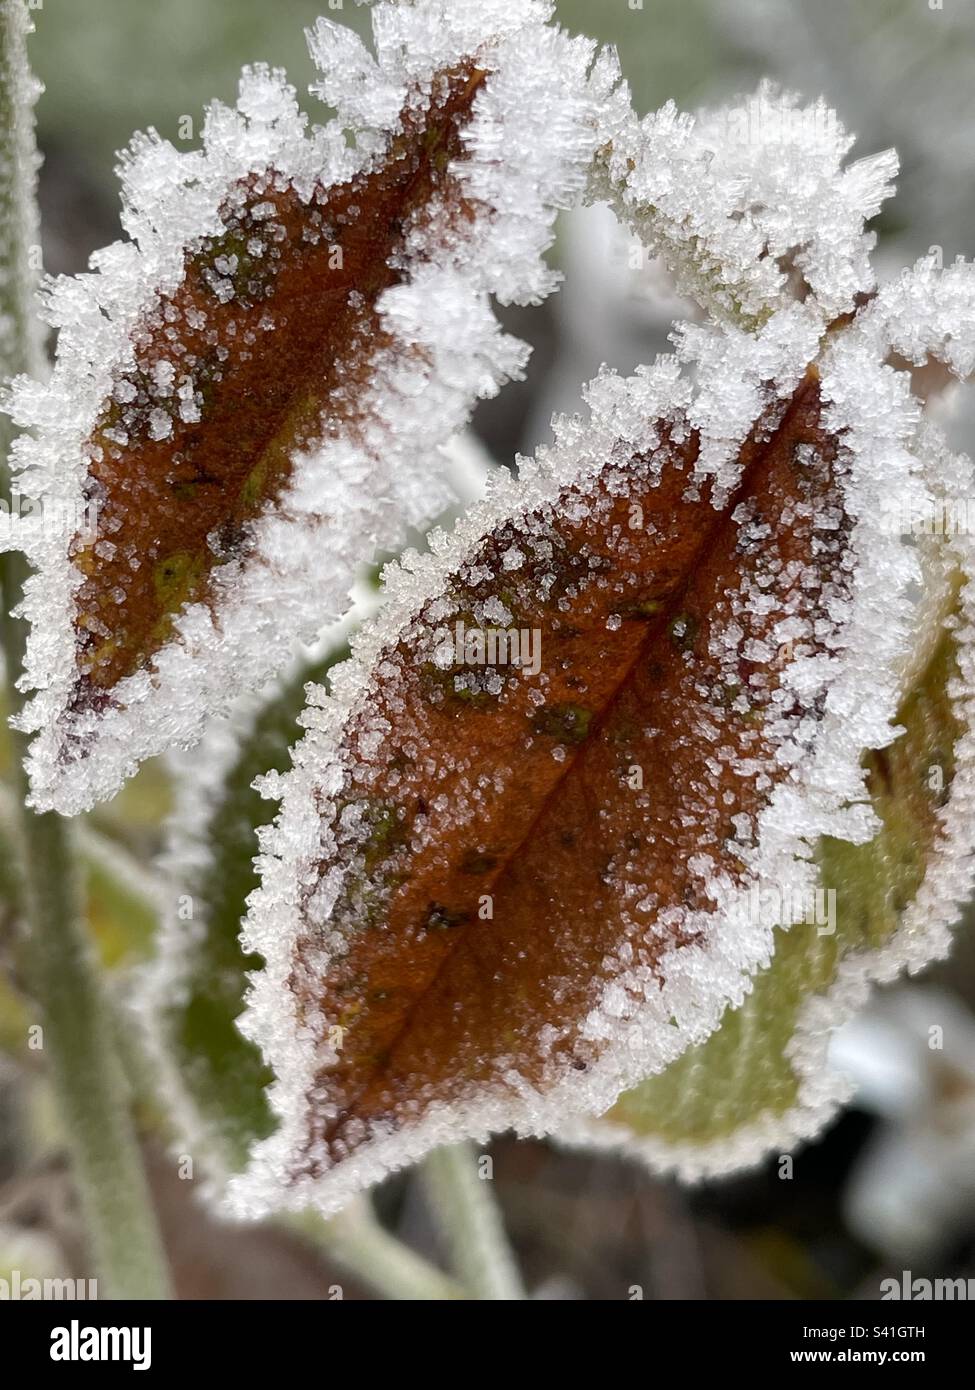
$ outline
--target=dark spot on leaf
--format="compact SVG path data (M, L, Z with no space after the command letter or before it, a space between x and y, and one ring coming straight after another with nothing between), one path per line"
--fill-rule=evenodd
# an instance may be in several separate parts
M561 704L553 706L545 706L538 710L531 719L531 727L535 733L556 739L561 742L572 744L579 744L587 738L593 711L581 706L572 704Z

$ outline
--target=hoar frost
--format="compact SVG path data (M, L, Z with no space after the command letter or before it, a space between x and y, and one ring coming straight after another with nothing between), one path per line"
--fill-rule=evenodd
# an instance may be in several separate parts
M569 583L563 561L549 559L566 524L584 525L628 501L644 467L668 472L667 432L690 439L689 412L708 420L708 372L690 387L676 359L625 382L607 374L590 388L591 422L560 421L556 445L522 468L519 483L502 479L449 543L443 540L390 578L388 611L355 642L353 662L336 672L332 699L317 694L305 720L309 731L295 750L295 770L267 788L284 797L280 819L262 838L262 886L253 903L244 941L268 960L255 984L245 1031L260 1042L278 1077L271 1099L282 1121L276 1134L257 1149L251 1173L233 1184L241 1208L255 1211L276 1200L335 1209L358 1186L443 1141L513 1125L526 1132L547 1132L570 1110L591 1111L608 1105L622 1087L672 1058L716 1022L727 999L741 1000L751 971L768 957L771 922L739 932L733 903L763 872L780 874L797 850L794 836L767 867L753 848L751 818L739 817L739 864L731 874L704 853L689 857L695 895L714 904L690 911L650 899L637 852L608 871L607 890L629 927L586 990L606 977L602 994L574 1024L576 1043L568 1056L566 1021L546 1061L525 1062L535 1046L527 1035L498 1057L481 1087L457 1083L451 1104L439 1083L420 1087L411 1117L350 1120L324 1153L307 1139L332 1126L348 1104L337 1078L328 1092L329 1067L344 1065L331 1040L339 1015L315 1011L316 983L341 977L383 889L370 867L378 827L383 830L377 874L395 873L396 787L369 770L382 749L403 747L408 778L409 747L428 747L409 700L402 702L397 667L421 645L417 617L430 605L435 623L445 616L439 598L460 574L465 586L499 581L478 559L484 536L518 534L542 602L564 591L566 612L590 592L613 613L627 593L625 534L609 546L620 568L580 558ZM656 712L666 731L697 703L684 738L706 744L716 782L735 776L764 796L775 786L780 751L791 742L799 755L815 734L815 721L802 720L809 692L778 694L758 676L746 707L767 708L764 733L742 733L746 762L733 773L735 754L724 747L722 689L734 690L751 631L764 631L770 617L759 585L710 615L714 648L706 685L694 690L695 666L687 669ZM502 809L518 764L469 763L454 750L433 783L444 789L424 823L412 826L409 850L421 860L437 853L438 836L465 832L494 854L486 815L496 797ZM524 696L528 728L557 768L567 767L588 735L587 688L570 707L546 690L554 678L543 657L537 702ZM822 567L841 568L823 532L818 557L805 580L807 599L797 600L791 633L806 637L809 651L821 644L801 615L839 606L846 593L842 574L819 593L811 581ZM491 923L463 922L454 907L442 906L426 931L499 933L505 900L495 897ZM718 843L727 810L696 811L690 797L680 834ZM468 682L453 691L433 682L431 701L504 701L513 691ZM579 983L555 979L536 1025L545 1033ZM694 622L674 623L658 638L679 654L694 641ZM638 821L653 812L656 796L650 788L631 802ZM282 1029L282 999L303 1012L303 1028ZM761 404L780 418L786 403L769 387ZM654 614L630 613L626 639ZM713 511L692 485L689 509ZM780 373L791 395L797 386L787 359ZM711 460L706 434L690 453ZM787 587L792 584L785 552L778 566ZM656 545L682 543L673 527ZM412 972L422 968L419 939L413 950ZM622 626L601 621L610 642ZM804 409L814 410L814 390L806 386ZM466 872L483 872L474 849ZM680 486L686 489L695 476L692 461ZM511 1029L516 1015L513 995L506 1012ZM737 456L744 441L721 442ZM368 807L382 797L382 821ZM317 867L323 858L334 866L323 877ZM614 834L635 845L617 822ZM437 764L436 744L424 756ZM668 954L675 936L685 944Z
M373 8L374 56L349 32L322 20L310 36L320 96L340 113L332 126L310 129L280 72L246 71L236 109L210 107L201 151L182 155L153 135L135 139L123 162L127 243L94 257L94 276L51 285L47 309L61 336L51 385L19 380L12 396L19 486L69 517L95 503L94 535L41 521L17 529L38 571L26 594L33 803L72 813L113 792L144 756L199 740L205 719L283 669L296 648L344 609L357 566L438 506L438 446L526 360L524 347L501 334L488 301L536 302L555 285L544 260L556 211L584 195L607 198L710 319L675 331L675 352L626 380L604 371L586 393L591 417L558 420L555 444L493 487L450 537L392 569L384 612L363 630L328 694L312 690L291 771L263 781L281 812L260 837L261 888L252 897L241 944L267 961L253 982L243 1026L273 1068L276 1129L230 1186L234 1209L253 1216L282 1205L335 1211L356 1191L440 1144L509 1128L631 1148L654 1161L707 1172L714 1155L665 1154L591 1118L713 1033L771 959L779 900L804 904L817 892L816 847L823 837L863 846L877 833L862 756L888 746L917 643L916 597L924 556L880 523L892 494L910 511L926 504L935 473L957 491L971 471L924 425L903 364L939 360L960 377L975 364L975 288L971 266L922 264L877 290L865 226L891 190L892 153L846 164L852 142L823 102L806 109L767 86L736 107L686 118L671 107L638 121L613 56L547 26L553 7L538 0L419 1ZM609 731L650 751L656 786L625 760L586 799L586 843L552 841L550 858L589 871L592 844L608 847L585 905L598 960L563 919L542 845L516 911L541 887L534 920L495 970L468 973L478 998L448 997L455 1052L413 1039L417 1068L402 1075L357 1032L427 972L440 984L472 919L424 887L422 919L404 933L407 984L357 971L398 946L387 910L448 860L452 836L469 841L458 872L475 882L495 869L484 820L516 822L519 780L528 766L550 792L547 825L569 810L573 771ZM937 953L973 875L962 820L971 813L971 752L966 732L927 876L888 953L846 964L833 997L811 1001L789 1047L802 1083L797 1106L774 1131L790 1143L823 1123L839 1092L822 1074L826 1035L869 983ZM593 667L470 668L423 658L422 638L461 618L465 629L523 625L519 597L547 613L550 632L571 645L587 603L597 617ZM668 504L645 529L657 550L691 566L682 586L635 595L640 553L620 517L665 487ZM291 317L302 283L349 267L318 373ZM423 717L473 721L517 709L524 749L425 746ZM660 698L605 710L607 664L630 654ZM238 725L215 734L215 757L191 816L195 844L232 756ZM231 384L263 393L252 469L233 452L256 423L243 411L234 440ZM187 545L155 554L152 521L177 500L188 508ZM971 599L965 589L959 635L962 722L971 727ZM734 1162L750 1161L775 1139L758 1121L730 1147ZM295 402L273 396L294 366L309 395ZM474 1058L473 1015L497 1024ZM519 973L536 953L538 1010ZM953 563L971 576L969 540L953 539ZM156 981L177 979L174 933ZM490 893L484 942L504 933ZM237 493L216 503L206 488L230 476ZM353 1072L357 1058L381 1076L373 1090ZM199 441L216 421L214 454Z
M262 886L253 901L243 940L268 961L251 994L244 1030L260 1043L277 1076L271 1097L280 1124L230 1190L235 1209L254 1214L279 1205L336 1210L355 1191L439 1144L507 1128L538 1135L566 1128L566 1117L599 1114L627 1087L663 1068L714 1030L726 1008L741 1005L756 971L767 965L780 918L763 886L801 904L817 892L814 848L821 835L861 845L876 833L861 756L896 739L897 700L912 648L914 593L921 573L916 552L878 525L888 495L920 498L928 485L915 443L919 410L906 375L883 364L890 349L939 353L960 371L970 350L973 273L960 264L935 287L923 266L866 309L874 287L864 221L875 213L896 165L889 155L843 169L849 142L833 121L812 139L799 122L770 121L773 159L740 153L719 116L691 125L666 112L650 121L643 175L617 196L657 210L633 220L665 254L667 237L688 243L671 259L690 291L726 324L681 328L675 354L626 382L606 373L589 389L590 421L560 420L555 443L513 481L501 480L450 541L434 538L432 557L412 559L390 577L386 612L359 639L329 698L312 698L292 772L266 784L283 808L262 842ZM730 777L752 790L753 811L734 813L736 795L721 797L721 811L686 794L671 829L701 842L685 859L695 905L666 900L639 872L639 849L605 873L606 888L622 893L630 926L600 967L598 996L572 1036L541 1017L533 1044L544 1064L525 1066L517 1045L492 1060L481 1083L457 1084L451 1097L422 1085L411 1102L359 1116L337 1083L344 1063L329 1036L337 1019L314 998L373 924L359 914L376 910L368 849L387 825L348 797L346 779L375 794L370 765L411 712L396 703L396 672L422 613L445 617L442 597L460 573L476 586L487 574L476 558L486 536L509 532L521 551L546 538L525 520L554 506L571 521L582 516L593 477L632 483L634 462L692 439L696 444L684 498L724 511L745 486L730 523L744 577L709 618L708 662L717 682L695 686L696 618L679 612L668 627L673 660L690 682L668 717L688 718L704 789ZM797 401L821 413L823 434L815 443L800 434L788 464L798 476L796 497L781 505L779 549L772 547L767 519L748 504L749 450L788 432ZM566 768L587 736L586 710L540 704L535 730L553 741L550 758ZM507 774L501 770L433 803L446 828L482 826L479 801L505 790ZM729 739L732 715L745 722L752 705L765 711L765 738ZM609 100L619 158L635 138L615 93ZM566 612L587 587L614 583L596 567L557 601ZM442 698L504 701L506 691L464 683ZM800 196L788 204L783 190L803 159L812 166ZM727 818L734 830L719 852L704 850L719 825ZM790 554L790 526L808 529L808 554ZM756 238L781 254L752 273ZM689 168L696 180L692 223L679 176ZM829 492L803 502L824 467L833 471ZM459 930L447 909L438 908L426 930ZM421 856L437 842L421 827L408 848ZM361 847L344 868L331 857L343 842ZM568 977L550 981L552 1007L573 987ZM762 91L772 116L795 109ZM745 692L736 679L744 661L754 667ZM540 597L546 597L546 565L536 558ZM672 220L660 224L659 210L671 190ZM795 303L793 269L806 287Z
M61 331L51 383L17 382L10 408L18 424L35 431L17 441L13 461L21 488L43 499L48 515L18 532L37 570L23 608L31 624L26 685L35 690L23 726L35 735L28 760L34 805L72 814L113 793L144 757L198 740L206 718L281 670L296 647L344 611L357 567L443 504L438 447L465 422L474 402L521 372L527 349L500 332L488 301L533 303L552 290L556 277L543 261L556 212L581 194L596 138L591 43L546 26L550 4L424 1L413 5L379 4L372 12L375 57L350 32L322 19L309 37L322 76L314 89L339 111L329 127L309 127L281 73L260 67L245 71L236 110L214 103L207 113L202 150L184 155L153 134L136 138L123 159L124 223L132 239L93 256L94 275L50 285L47 316ZM321 267L325 332L346 334L338 346L326 337L318 376L294 298L291 328L274 314L305 257ZM401 230L384 189L423 140L423 123L453 102L456 118L441 161L417 169ZM53 523L58 503L96 502L96 535L71 532ZM350 285L332 313L327 274L340 278L346 258L361 261L369 283ZM282 399L295 360L321 409ZM354 197L360 187L377 201L372 222ZM248 473L242 441L252 437L255 451ZM397 237L369 261L373 240Z

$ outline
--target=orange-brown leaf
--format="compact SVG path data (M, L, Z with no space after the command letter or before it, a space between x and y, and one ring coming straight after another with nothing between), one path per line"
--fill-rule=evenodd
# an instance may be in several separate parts
M200 149L180 151L152 133L136 137L122 158L123 221L130 238L94 255L91 275L54 281L47 314L60 333L50 382L19 381L10 408L24 429L11 459L24 491L44 504L44 526L20 528L37 574L26 586L23 613L32 628L24 685L35 693L23 715L33 805L72 815L111 795L146 757L199 742L209 716L227 716L236 697L282 674L297 649L345 614L356 575L373 554L399 550L410 531L442 512L449 489L441 448L468 424L473 406L521 373L530 349L502 330L493 304L537 304L559 284L546 258L558 212L579 199L597 142L596 102L616 81L610 65L592 71L593 45L547 25L545 7L528 0L483 9L424 0L415 6L376 6L374 53L343 27L322 19L308 38L320 79L314 89L337 113L324 127L309 122L283 72L258 65L243 72L235 109L213 102L205 114Z
M184 280L174 294L162 296L141 327L134 365L118 377L92 437L88 501L97 502L97 527L76 537L73 559L85 577L75 599L80 674L72 705L104 702L118 682L151 659L172 634L173 617L188 603L208 599L214 570L247 554L249 526L265 507L279 500L291 477L295 451L312 447L327 433L355 421L373 357L386 343L377 307L380 295L404 277L404 239L437 197L453 218L465 217L465 199L447 167L463 153L461 135L486 74L470 65L439 77L425 113L403 112L402 129L375 167L334 188L319 184L308 194L272 168L241 182L230 192L220 215L225 230L186 254ZM176 386L188 372L195 386L194 419L184 419Z
M302 1157L291 1179L317 1177L373 1133L404 1128L434 1108L511 1084L544 1089L558 1073L588 1071L604 1046L584 1025L614 979L635 973L652 985L664 954L696 940L687 914L711 910L708 885L718 874L740 881L749 830L783 774L775 755L797 720L814 716L778 678L790 659L822 651L832 603L843 590L848 529L842 519L837 446L823 426L817 377L812 368L786 407L772 407L741 448L739 487L716 509L708 482L693 479L698 436L681 425L660 423L656 447L639 456L614 459L554 502L488 534L374 665L369 688L343 731L336 765L346 769L321 827L329 852L302 877L303 930L290 977L300 1027L339 1029L339 1046L313 1077ZM542 648L538 675L501 665L447 666L436 654L445 634L482 627L493 612L500 626L535 632ZM768 647L786 617L806 636L780 653ZM328 898L328 925L314 927Z

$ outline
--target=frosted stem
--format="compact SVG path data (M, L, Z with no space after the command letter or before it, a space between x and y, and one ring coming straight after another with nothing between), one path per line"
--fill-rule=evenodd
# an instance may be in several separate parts
M482 1300L520 1300L525 1298L525 1291L489 1181L481 1178L477 1171L477 1156L469 1144L442 1147L428 1156L421 1169L426 1193L449 1247L452 1265L472 1296Z
M314 1216L300 1216L292 1224L350 1273L363 1280L387 1298L402 1301L446 1301L463 1299L466 1295L463 1288L384 1229L377 1220L369 1198L361 1197L356 1199L338 1215L326 1221Z
M36 816L25 807L24 737L14 735L21 812L19 828L28 936L24 960L28 985L40 1011L46 1060L69 1150L103 1297L164 1298L168 1293L168 1277L138 1145L126 1102L127 1088L113 1041L112 1029L82 924L76 866L66 823L54 814ZM20 372L44 373L43 344L33 310L34 266L31 252L38 242L35 190L37 164L32 109L37 90L26 57L27 14L22 0L0 0L0 376L6 378ZM13 551L0 556L0 579L4 599L0 629L13 709L21 704L14 684L23 667L24 624L11 618L29 570L23 556ZM0 421L0 494L10 506L10 480L6 462L12 433L4 416Z

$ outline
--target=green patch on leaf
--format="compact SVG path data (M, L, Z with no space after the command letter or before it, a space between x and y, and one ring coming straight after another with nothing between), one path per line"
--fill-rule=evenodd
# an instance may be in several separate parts
M242 1165L252 1143L270 1133L274 1121L264 1092L272 1077L256 1046L242 1036L235 1024L243 1006L247 974L261 967L260 957L243 952L238 937L247 897L259 885L254 863L257 829L273 819L277 806L252 788L255 778L270 770L283 771L290 766L289 750L301 733L297 718L304 706L306 684L326 681L329 667L348 656L345 647L304 668L259 712L223 782L221 796L207 828L204 845L210 865L193 881L175 889L191 899L192 920L186 922L185 957L179 967L184 989L170 992L158 1022L171 1066L186 1098L218 1150L217 1159L230 1169Z
M533 732L545 736L555 738L564 743L577 744L584 742L588 735L593 711L574 704L561 704L540 708L531 720Z

